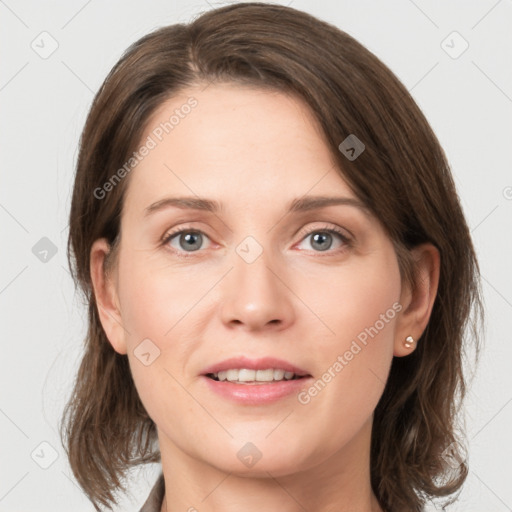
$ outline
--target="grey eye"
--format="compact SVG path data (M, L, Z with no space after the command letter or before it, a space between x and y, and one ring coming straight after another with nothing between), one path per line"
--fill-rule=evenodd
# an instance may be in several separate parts
M169 242L174 249L182 250L188 252L192 252L196 251L201 248L204 236L201 232L188 230L188 231L183 230L170 236L166 242ZM178 242L179 246L177 247L173 244L175 238Z
M312 239L312 247L316 248L320 251L328 250L332 244L332 238L333 238L331 234L326 232L317 232L310 235Z

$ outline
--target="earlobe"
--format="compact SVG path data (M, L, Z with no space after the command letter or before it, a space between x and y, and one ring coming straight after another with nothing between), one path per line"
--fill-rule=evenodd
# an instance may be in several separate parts
M93 291L100 321L108 339L115 351L121 354L127 354L125 335L125 330L123 326L117 291L115 285L114 272L110 275L106 275L104 263L106 257L110 250L110 246L104 237L95 241L91 247L90 258L90 270L93 287Z
M437 293L440 271L440 255L438 249L430 243L424 243L410 250L416 263L416 279L413 288L405 284L402 292L401 303L404 307L397 321L394 349L394 356L401 357L408 355L415 350L419 339L423 333L428 323Z

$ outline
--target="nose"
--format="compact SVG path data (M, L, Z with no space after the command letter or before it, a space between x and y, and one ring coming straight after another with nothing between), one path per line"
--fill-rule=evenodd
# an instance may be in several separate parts
M222 322L229 328L236 327L243 330L254 331L265 329L280 330L287 328L294 320L295 311L293 305L294 295L287 282L286 272L274 262L270 261L269 252L264 250L255 261L249 262L235 252L234 259L234 267L221 283L222 302L221 307Z

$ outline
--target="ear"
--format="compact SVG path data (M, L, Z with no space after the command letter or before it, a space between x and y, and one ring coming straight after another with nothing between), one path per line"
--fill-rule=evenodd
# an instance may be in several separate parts
M413 248L411 252L416 262L417 278L413 288L404 282L400 299L400 303L403 308L397 321L394 349L394 356L400 357L405 356L413 352L417 346L418 340L423 333L428 323L436 296L438 287L440 270L440 255L438 249L430 243L426 243ZM411 335L414 341L409 348L404 345L405 339Z
M127 354L125 334L125 330L123 326L116 284L116 268L112 269L111 275L106 274L104 264L106 256L110 251L110 246L105 238L95 240L92 246L90 256L90 270L94 293L100 320L103 328L108 339L115 351L121 354Z

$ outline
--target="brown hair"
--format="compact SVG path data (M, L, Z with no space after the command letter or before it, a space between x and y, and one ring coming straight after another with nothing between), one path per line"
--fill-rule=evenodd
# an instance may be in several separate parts
M126 161L139 143L150 116L162 102L192 85L229 82L267 88L295 95L307 103L319 122L343 178L382 223L395 247L402 278L414 286L416 275L409 248L428 241L438 248L441 258L439 287L429 322L413 354L393 360L387 385L375 410L371 446L371 483L384 511L421 511L427 499L450 496L460 489L468 473L462 441L457 434L457 418L468 381L463 371L468 326L478 360L479 336L477 320L483 321L478 263L445 154L420 109L395 75L375 56L345 32L300 10L271 4L241 3L206 12L189 24L177 24L159 29L132 44L109 74L93 101L81 139L69 221L68 258L74 281L82 289L89 312L85 350L71 396L62 417L61 434L74 475L98 511L100 503L110 509L116 492L130 467L160 460L155 426L141 402L135 388L126 356L116 353L108 341L100 323L90 277L90 251L93 241L104 236L115 247L119 237L121 209L129 177L120 181L102 200L94 194ZM365 143L365 151L351 162L337 149L340 143L351 133ZM446 453L462 464L451 467Z

